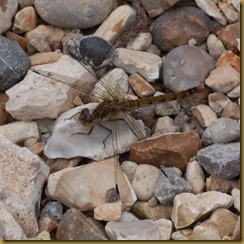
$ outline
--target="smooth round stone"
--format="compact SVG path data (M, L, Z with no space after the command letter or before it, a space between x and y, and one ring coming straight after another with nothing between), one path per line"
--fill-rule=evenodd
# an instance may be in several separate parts
M97 25L101 23L109 14L113 9L114 5L114 1L108 0L103 0L102 2L97 0L68 0L64 1L56 0L51 1L47 0L36 0L34 4L37 11L43 20L52 25L65 28L79 28L83 29L92 27Z

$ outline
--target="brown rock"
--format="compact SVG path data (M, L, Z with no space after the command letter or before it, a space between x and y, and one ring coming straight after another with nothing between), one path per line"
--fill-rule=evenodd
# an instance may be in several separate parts
M8 38L14 41L17 41L21 47L26 53L27 49L27 39L19 35L9 31L4 35Z
M41 232L44 231L50 232L58 227L57 223L48 217L43 217L45 218L41 218L38 223L39 227L39 231Z
M58 61L61 56L63 55L62 53L52 52L46 52L42 53L38 53L34 54L31 56L30 55L31 62L31 66L46 64L51 63Z
M241 240L241 236L240 221L240 215L238 218L237 224L236 224L232 238L232 240Z
M218 36L218 37L225 45L228 49L233 51L234 52L238 52L238 43L236 39L240 39L240 21L233 24L228 25L223 28L223 30L221 30Z
M36 154L40 156L43 152L45 145L45 143L43 142L36 142L36 143L29 147L28 149L35 153Z
M197 133L193 132L184 132L182 133L176 133L166 134L158 137L150 138L146 140L137 143L131 146L130 156L130 160L134 161L140 164L146 163L154 165L158 167L162 164L167 167L176 167L184 171L185 171L187 163L189 162L190 158L194 156L199 148L201 144L200 139Z
M217 113L221 112L225 107L227 104L231 102L231 101L227 96L222 93L218 92L214 92L214 93L209 94L208 101L210 107Z
M232 184L232 182L230 180L224 179L221 178L216 175L211 175L210 177L206 179L206 191L216 191L224 193L228 193L230 191Z
M234 69L240 73L240 57L231 51L229 50L227 51L221 55L217 61L216 66L218 67L224 64L228 64L232 66Z
M0 93L0 125L3 125L6 121L8 117L8 114L5 109L5 105L8 100L8 96L5 93L1 92Z
M222 117L233 119L239 120L240 118L240 108L238 104L233 102L231 102L227 104L224 109L222 113Z

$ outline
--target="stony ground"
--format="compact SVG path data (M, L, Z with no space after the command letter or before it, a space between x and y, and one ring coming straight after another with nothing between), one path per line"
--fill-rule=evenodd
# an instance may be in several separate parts
M144 1L82 0L53 1L43 0L10 0L0 3L0 78L0 196L0 239L7 240L37 239L42 240L240 240L240 0L234 0L165 0ZM155 97L163 94L159 104L147 106L130 111L134 118L122 114L112 117L112 121L97 121L102 115L110 117L109 106L100 113L93 127L82 125L79 120L80 112L89 120L89 115L102 100L121 99L126 98L129 104L136 104L135 98ZM115 159L114 154L119 154L119 162ZM186 94L179 100L180 94Z

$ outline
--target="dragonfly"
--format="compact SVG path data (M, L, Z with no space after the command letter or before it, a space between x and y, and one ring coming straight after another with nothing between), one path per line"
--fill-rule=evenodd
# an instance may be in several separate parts
M99 125L108 130L108 134L103 142L105 148L105 142L111 134L114 155L118 155L116 136L111 130L102 125L103 122L121 120L118 115L123 114L123 119L139 140L144 140L148 136L141 132L141 127L131 118L130 111L140 108L180 99L189 96L197 91L197 87L194 87L187 90L176 93L170 93L152 97L140 98L133 100L128 98L128 96L119 85L115 87L110 86L109 81L103 78L99 79L99 83L105 92L99 92L96 90L91 91L86 89L85 87L81 87L74 78L32 67L32 71L46 77L57 81L76 89L80 91L98 98L101 102L91 111L86 107L71 117L78 116L79 123L90 128L87 134L90 134L95 125ZM116 188L121 200L122 198L125 203L126 201L128 189L124 190L125 184L123 174L123 172L116 156L114 159L114 171ZM86 65L81 63L95 78L96 76L92 69Z

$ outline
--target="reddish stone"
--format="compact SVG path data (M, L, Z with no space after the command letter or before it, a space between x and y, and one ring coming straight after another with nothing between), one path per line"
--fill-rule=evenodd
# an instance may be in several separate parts
M240 57L231 51L229 50L227 51L221 55L217 61L216 65L217 67L223 65L223 64L227 64L231 65L234 69L240 73Z
M233 102L231 102L227 104L224 109L222 113L222 117L227 118L239 120L240 118L240 108L238 104Z
M224 179L221 178L216 175L211 175L210 177L206 179L206 191L218 191L224 193L228 193L230 191L232 184L232 182L230 180Z
M183 132L181 133L177 133L165 134L161 136L153 138L148 139L137 143L131 146L130 156L130 160L140 164L147 163L159 167L163 165L167 167L176 167L184 171L185 171L188 162L189 162L190 158L194 156L197 152L201 145L200 139L197 133L193 132Z
M27 39L19 35L12 32L7 32L5 36L9 39L14 40L12 41L17 41L22 49L26 52L27 50Z

